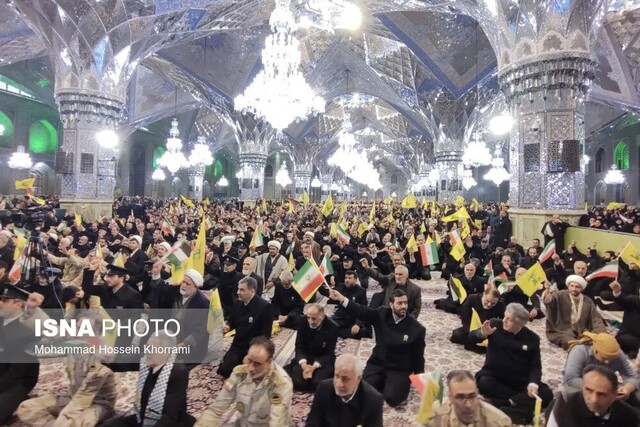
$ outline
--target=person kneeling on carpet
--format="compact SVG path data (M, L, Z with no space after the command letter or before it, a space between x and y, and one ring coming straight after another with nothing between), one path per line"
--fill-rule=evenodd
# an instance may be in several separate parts
M500 299L500 294L498 290L493 288L488 288L481 294L473 294L468 296L462 305L461 312L462 327L453 330L450 340L451 342L464 345L465 350L473 351L478 353L485 354L486 346L469 342L469 332L475 310L480 322L495 318L501 319L504 314L504 306Z
M253 339L243 365L234 368L231 376L225 382L223 387L212 404L208 407L198 420L195 427L221 427L226 424L223 416L231 405L235 405L236 413L235 427L267 427L271 426L286 427L294 426L291 415L292 387L292 382L285 370L273 361L275 346L273 342L267 338L261 336Z

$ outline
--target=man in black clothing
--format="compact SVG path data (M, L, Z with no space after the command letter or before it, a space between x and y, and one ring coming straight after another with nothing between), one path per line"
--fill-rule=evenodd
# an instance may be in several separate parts
M469 342L476 344L488 339L488 344L484 366L476 375L477 384L481 394L491 403L510 416L514 424L527 424L531 423L535 402L535 394L541 398L544 408L554 396L548 386L541 381L542 371L539 336L525 326L529 320L529 313L521 304L513 303L506 306L504 320L494 319L485 321L480 329L469 332Z
M0 425L8 424L11 417L21 402L25 400L37 383L39 372L39 363L35 356L25 351L29 348L33 351L33 344L37 340L32 331L20 321L28 297L28 293L8 284L0 297Z
M582 391L569 394L559 393L547 423L547 427L625 427L638 426L640 421L638 415L631 406L618 397L618 379L615 372L602 365L588 365L583 372L583 387Z
M624 312L621 326L616 338L623 352L627 354L630 358L635 358L640 348L640 298L636 295L625 295L622 291L622 286L617 280L609 284L613 292L613 299L616 304L624 310Z
M331 299L336 300L347 309L355 313L359 318L372 324L376 330L376 344L366 366L363 379L383 394L385 400L390 406L395 407L405 401L409 393L410 383L409 375L413 373L422 373L424 369L424 354L426 330L415 318L407 315L408 303L406 293L401 289L394 289L390 296L389 307L381 307L374 310L352 302L336 290L330 292Z
M570 226L568 223L561 221L559 214L553 214L552 219L544 224L540 232L544 237L544 245L545 247L551 240L555 240L556 253L562 253L565 249L565 244L564 240L565 234L567 230Z
M507 248L510 238L512 234L512 224L508 216L508 211L504 210L500 210L499 217L494 229L494 247L498 247Z
M356 339L367 338L372 336L371 328L363 322L357 318L356 314L345 308L339 304L335 313L331 318L338 325L338 336L342 338L352 338ZM367 301L366 292L362 287L357 284L357 274L352 270L347 270L344 276L344 283L340 283L335 286L335 289L351 301L363 306L367 306ZM327 290L324 286L321 291ZM331 299L329 303L335 303Z
M455 329L450 338L451 342L464 345L465 350L473 351L484 355L486 347L470 343L468 339L473 310L478 314L480 322L495 318L502 318L504 314L504 306L500 301L500 294L498 290L493 288L488 288L481 294L475 294L469 295L462 305L461 312L462 327Z
M476 267L473 263L469 263L464 266L464 273L461 275L454 275L455 278L459 280L466 291L467 295L480 294L484 291L486 280L485 278L476 275ZM459 300L454 301L449 291L446 292L449 294L446 298L439 299L434 302L437 309L441 309L447 312L459 315L461 307Z
M225 334L231 330L236 330L233 341L218 368L217 373L228 379L233 369L241 364L248 351L252 339L259 336L271 338L272 322L272 310L269 303L256 295L256 281L250 277L245 277L240 280L237 293L238 299L231 310L226 324L222 330Z
M305 305L305 301L301 297L299 293L293 288L293 275L288 271L283 271L280 275L278 280L274 281L274 295L271 301L274 315L274 320L278 321L281 327L296 329L299 321L303 315L303 310Z
M355 427L359 426L374 427L383 427L383 397L377 390L362 379L362 365L356 357L350 354L343 354L336 359L334 378L325 380L320 383L314 396L311 410L306 421L305 427Z
M333 365L335 358L335 349L338 336L338 329L336 324L330 319L326 317L322 305L312 304L307 308L306 321L301 320L298 325L295 349L295 357L289 366L285 368L290 375L293 383L294 391L315 391L320 382L333 376Z
M195 423L195 419L187 413L187 394L189 374L186 368L175 360L177 356L169 351L175 348L177 344L175 338L160 332L149 339L147 345L155 350L145 355L141 361L138 381L142 383L142 390L138 389L134 406L135 414L114 419L101 425L105 427L140 427L144 426L165 427L190 427Z
M216 272L218 276L218 289L221 303L225 318L229 318L228 317L236 299L239 281L243 278L242 273L236 270L236 266L239 262L238 259L230 255L222 257L223 269Z

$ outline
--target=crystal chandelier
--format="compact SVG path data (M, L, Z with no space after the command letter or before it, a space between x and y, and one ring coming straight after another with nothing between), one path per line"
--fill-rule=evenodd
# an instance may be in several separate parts
M610 185L617 185L625 183L625 178L614 163L611 168L607 173L604 179L605 184Z
M312 188L318 188L322 186L322 184L320 180L316 177L314 177L310 184Z
M279 186L285 187L293 183L289 175L288 169L287 168L286 163L282 163L281 167L278 172L276 176L276 184L281 185Z
M471 169L465 168L463 174L462 184L464 189L468 190L478 184L477 183L476 180L472 177L472 173Z
M166 168L173 175L179 170L183 168L189 167L189 162L182 152L182 143L179 137L178 122L176 118L174 118L171 123L170 136L167 140L166 146L167 150L157 161L158 165Z
M12 169L27 169L31 168L33 163L31 158L28 152L25 152L25 148L23 145L19 145L16 150L11 156L8 162L8 166Z
M438 184L440 180L440 170L436 167L434 167L429 173L428 178L428 182L430 187L436 187Z
M166 176L164 172L161 168L158 168L154 170L154 171L151 178L155 181L164 181L166 178Z
M218 182L218 186L222 187L226 187L230 184L229 183L225 176L223 175Z
M492 161L492 166L490 170L484 175L484 179L493 182L497 187L503 182L509 180L510 174L504 167L504 161L501 156L499 148L496 148L494 157Z
M270 21L271 33L265 40L265 47L262 52L262 62L264 67L244 93L237 96L234 101L234 108L244 114L250 112L256 116L269 122L274 129L281 131L294 121L300 121L311 115L316 115L324 112L325 106L325 100L315 94L300 71L301 57L299 49L299 42L293 35L295 25L294 16L290 9L290 0L276 0L276 6L271 15Z
M492 160L490 151L485 143L478 140L478 136L476 133L474 136L474 140L469 142L469 143L465 149L462 157L462 161L465 166L477 167L482 166L490 165Z
M103 148L111 149L115 148L118 144L119 138L115 131L110 129L104 129L96 133L96 139L101 147L105 147Z
M492 133L496 135L503 135L509 132L513 124L513 120L507 112L502 114L494 117L490 120L489 127Z
M214 159L209 147L206 143L206 137L202 136L197 137L197 142L194 146L189 158L190 165L203 167L212 164Z

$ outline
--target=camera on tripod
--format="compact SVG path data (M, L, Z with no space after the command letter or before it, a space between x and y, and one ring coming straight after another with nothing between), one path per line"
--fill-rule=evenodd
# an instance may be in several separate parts
M45 219L47 216L47 210L43 208L33 207L34 208L23 209L11 212L11 220L15 227L22 228L31 231L38 231L44 224Z

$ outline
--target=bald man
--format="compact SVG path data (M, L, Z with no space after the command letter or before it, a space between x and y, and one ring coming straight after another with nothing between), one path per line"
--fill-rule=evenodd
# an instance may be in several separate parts
M359 426L383 427L383 397L377 390L366 382L362 381L363 366L361 361L351 354L343 354L336 359L333 379L326 379L320 383L315 393L311 410L307 418L305 427L314 427L329 426L336 427L354 427Z

